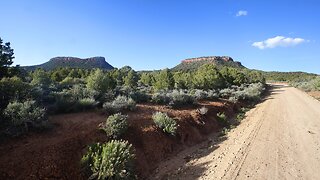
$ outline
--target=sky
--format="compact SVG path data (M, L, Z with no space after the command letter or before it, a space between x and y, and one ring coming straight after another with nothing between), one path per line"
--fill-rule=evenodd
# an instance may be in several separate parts
M304 71L320 74L320 1L312 0L261 0L257 1L249 0L113 0L52 0L0 0L0 11L1 15L0 30L0 37L6 42L10 41L15 53L15 64L26 65L33 65L43 63L56 56L70 56L84 58L96 56L103 56L112 65L119 68L128 65L137 70L149 70L175 67L182 59L204 56L230 56L249 68L270 71Z

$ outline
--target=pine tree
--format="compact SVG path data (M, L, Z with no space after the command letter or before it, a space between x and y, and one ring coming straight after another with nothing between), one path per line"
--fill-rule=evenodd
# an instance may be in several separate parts
M155 77L155 81L153 85L156 90L165 89L172 89L174 86L174 82L175 84L173 76L169 69L165 69L161 71L160 70L160 74L159 72Z
M213 89L220 88L224 86L224 81L223 77L214 65L210 64L205 64L200 67L195 74L193 79L194 85L196 88L208 90L209 89Z
M10 44L10 42L3 44L3 41L0 37L0 79L4 77L5 77L9 76L9 66L13 64L14 54L13 49L11 49Z
M91 73L87 79L87 86L88 88L99 92L100 93L105 93L109 90L115 89L116 83L115 81L109 73L104 73L101 69L97 69Z
M154 78L152 74L150 73L142 73L142 74L139 81L140 83L146 86L152 86L153 81L154 83Z
M134 70L130 70L128 73L128 75L124 77L124 82L125 86L133 88L136 88L137 86L138 77L136 72Z

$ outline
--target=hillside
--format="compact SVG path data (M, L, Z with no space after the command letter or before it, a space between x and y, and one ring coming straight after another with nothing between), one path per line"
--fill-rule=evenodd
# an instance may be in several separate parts
M99 68L104 69L111 69L115 68L108 63L107 63L104 57L95 57L87 58L83 59L75 57L54 57L47 62L39 65L29 66L22 67L29 71L36 70L34 69L41 68L45 70L51 70L62 67L78 68L87 69Z
M206 57L191 58L183 60L182 62L173 68L172 69L172 70L177 71L191 71L195 70L199 67L204 64L214 64L218 66L227 66L239 68L245 68L240 62L234 61L231 57L227 56L204 56Z
M319 76L317 74L302 72L282 72L272 71L268 72L266 71L261 71L265 77L267 81L271 81L270 82L274 81L278 82L279 81L294 82L298 82L307 81Z

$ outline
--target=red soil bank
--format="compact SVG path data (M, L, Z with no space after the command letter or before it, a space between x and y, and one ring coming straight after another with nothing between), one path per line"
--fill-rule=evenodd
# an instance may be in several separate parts
M30 133L24 137L10 139L0 143L0 179L86 179L81 169L80 160L86 149L87 145L97 142L104 142L109 139L97 128L99 124L105 120L107 116L98 112L79 113L58 115L53 116L49 119L54 125L53 129L47 132L37 133ZM209 110L207 115L202 117L198 114L195 107L190 107L177 110L170 109L162 106L147 104L138 105L134 112L128 112L130 126L123 138L132 143L135 150L136 159L135 166L137 174L141 178L147 177L157 166L159 162L170 157L188 146L204 141L209 133L217 132L219 128L215 119L217 111L226 111L228 115L233 113L234 106L225 102L202 102L201 105L205 105ZM178 131L175 137L166 134L156 128L151 118L152 114L156 111L168 112L168 115L176 119L179 125Z

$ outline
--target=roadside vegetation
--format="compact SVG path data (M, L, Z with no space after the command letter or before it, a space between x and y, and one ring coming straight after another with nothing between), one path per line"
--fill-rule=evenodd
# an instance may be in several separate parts
M302 81L296 82L292 82L291 85L298 88L308 92L313 91L320 91L320 76L313 78L309 80Z
M234 104L241 102L258 102L265 88L265 79L261 73L243 68L237 68L224 66L219 68L212 64L202 64L198 67L193 67L193 71L183 70L174 71L169 69L142 73L134 71L131 67L127 66L117 69L106 71L99 69L84 69L60 68L50 71L39 69L28 72L18 67L12 67L13 59L13 50L8 42L3 45L1 38L0 67L0 136L16 136L25 134L32 130L44 129L50 127L48 120L48 115L64 113L88 111L96 109L108 115L105 122L98 127L108 136L111 141L104 143L98 143L89 147L87 152L82 159L82 163L91 179L109 179L130 178L134 177L132 172L133 146L128 142L120 139L129 127L127 112L137 110L137 103L144 103L162 105L174 109L186 107L196 107L200 101L210 101L222 99ZM165 113L155 111L152 118L155 127L164 133L174 137L179 129L179 124L175 117L171 117ZM223 128L231 126L224 112L218 112L217 117L218 124ZM203 107L199 109L200 116L206 116L209 108ZM244 115L240 113L238 120L243 119Z
M267 82L288 82L286 83L301 82L308 81L318 76L317 74L308 73L302 72L277 72L274 71L270 72L261 72L264 76L265 77Z
M263 73L266 78L267 82L283 82L289 84L289 85L297 88L306 92L310 95L319 100L320 100L320 76L316 74L301 72L263 72Z
M311 96L318 100L320 100L320 76L318 76L311 79L307 79L303 81L301 81L291 82L290 85L299 89L306 92L307 93Z

